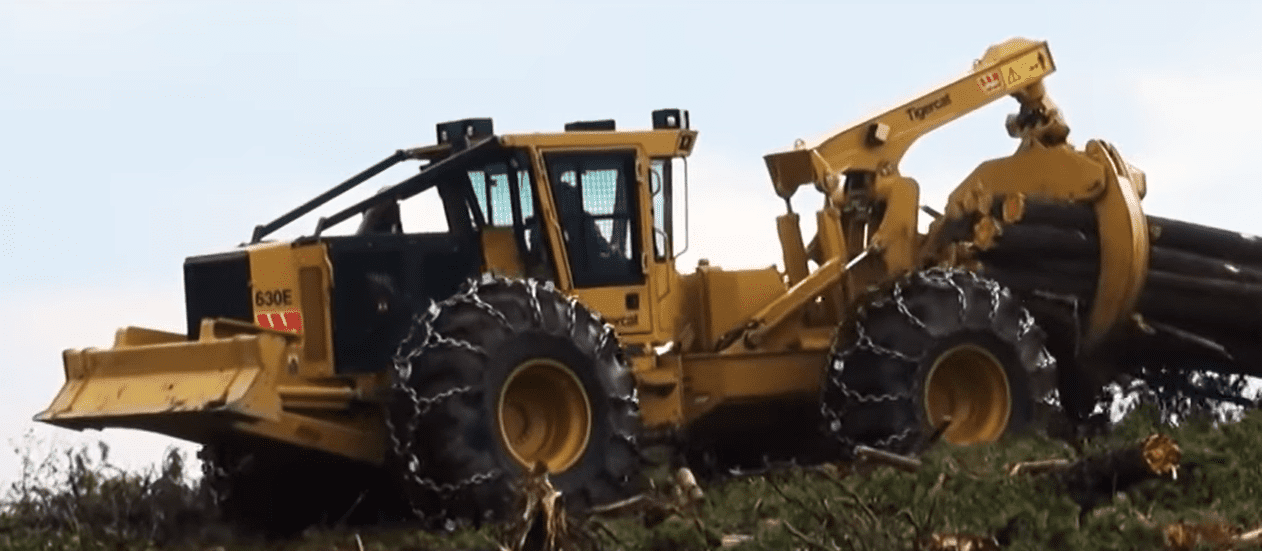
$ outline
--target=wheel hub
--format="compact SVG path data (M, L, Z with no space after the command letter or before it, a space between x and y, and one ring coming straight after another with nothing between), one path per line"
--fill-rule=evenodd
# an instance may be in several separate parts
M527 469L542 461L552 474L564 471L578 461L586 449L592 426L590 401L580 381L568 367L551 359L532 359L520 364L510 373L501 390L497 411L501 442L517 462Z
M939 426L949 418L951 424L943 434L944 441L959 445L996 441L1006 429L1011 415L1012 404L1007 375L1001 362L985 349L970 343L949 349L938 357L928 375L925 390L925 405L927 418L932 426Z

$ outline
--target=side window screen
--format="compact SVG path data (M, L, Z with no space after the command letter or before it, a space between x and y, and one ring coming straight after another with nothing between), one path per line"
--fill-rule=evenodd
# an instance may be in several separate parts
M521 170L518 173L518 184L520 191L520 201L523 217L527 218L534 215L534 205L529 171Z
M483 170L468 171L468 176L478 202L490 225L500 227L513 226L513 215L511 193L507 169L503 163L489 165Z
M548 161L553 193L563 230L575 284L581 287L636 284L644 281L638 260L640 254L634 216L635 180L634 155L630 153L618 154L603 153L588 155L565 155L549 156Z
M546 260L545 256L546 250L544 243L545 238L538 218L536 218L532 184L529 171L521 170L517 174L519 195L518 200L522 212L523 226L523 231L522 243L525 251L535 264L544 264Z

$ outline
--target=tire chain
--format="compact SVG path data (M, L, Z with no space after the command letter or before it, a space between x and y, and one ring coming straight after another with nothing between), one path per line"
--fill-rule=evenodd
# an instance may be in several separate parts
M1012 296L1011 291L1003 287L996 281L978 276L976 272L965 270L958 270L987 289L991 296L991 309L989 313L989 320L993 322L998 313L999 306L1002 300ZM1017 340L1021 339L1037 328L1037 321L1027 308L1021 308L1018 323ZM1039 352L1037 362L1038 372L1045 374L1055 369L1056 363L1054 359L1043 347Z
M914 399L910 392L875 394L863 393L850 388L839 378L845 367L845 360L857 351L864 350L915 364L924 357L914 357L881 346L872 341L861 322L854 325L857 335L853 344L844 350L833 349L829 377L847 399L842 409L837 411L821 404L821 412L825 421L841 444L851 451L859 444L848 437L835 434L840 430L843 414L857 404L865 404ZM951 268L934 267L912 275L920 283L937 288L954 290L960 302L959 315L962 320L968 305L967 294L952 276L959 275L969 278L985 287L991 296L991 307L987 317L993 323L1005 291L997 282L980 277L973 271ZM903 295L904 281L896 281L890 294L872 302L870 306L878 308L892 303L896 311L908 319L914 325L928 331L927 325L910 311ZM873 443L878 448L905 440L911 434L911 428L906 429ZM1024 308L1018 336L1023 336L1034 328L1034 320ZM1045 367L1047 361L1046 354L1040 354L1039 367ZM857 318L865 318L866 308L860 308L856 313Z
M432 301L424 314L414 316L411 329L397 349L393 361L393 371L392 390L407 397L411 404L412 412L404 429L407 435L414 435L421 419L435 406L453 397L474 391L472 386L457 386L430 396L419 396L409 383L412 375L411 361L428 350L443 347L463 349L482 356L487 356L484 349L466 341L446 337L434 330L433 324L444 309L460 303L467 303L486 311L503 324L508 324L502 314L475 295L479 282L474 281L461 292L440 302ZM395 457L406 466L408 481L443 497L447 497L467 487L487 482L499 476L500 472L494 469L479 473L453 483L444 483L420 475L423 460L415 453L411 442L404 443L399 439L392 413L385 416L386 428ZM428 517L426 513L412 506L413 514L422 519Z
M521 284L527 288L531 313L535 321L542 323L544 319L538 293L540 286L547 292L557 292L551 281L546 281L541 285L535 280L512 280L485 273L480 279L469 280L461 291L440 302L431 301L425 313L413 317L412 327L397 349L393 359L392 390L407 397L413 407L405 428L408 435L414 435L421 419L436 405L455 396L475 391L471 386L455 387L428 397L419 396L409 383L412 375L411 361L429 349L444 347L463 349L485 357L487 353L483 348L466 341L444 337L432 326L444 310L462 303L472 305L486 312L506 327L511 327L505 315L477 295L483 286ZM400 442L392 414L385 416L386 428L395 458L406 464L408 481L446 498L468 487L489 482L505 474L497 469L491 469L452 483L443 483L421 475L423 461L415 452L411 442ZM616 353L621 356L621 347L615 330L598 313L588 310L591 320L603 330L598 350L603 353L609 345L617 346ZM572 332L578 324L577 315L581 305L574 296L568 296L568 330ZM610 396L612 401L628 405L638 413L639 407L638 394L633 384L630 396ZM616 432L613 437L627 443L642 458L637 438L631 434ZM412 513L423 520L428 514L412 506ZM447 516L447 510L439 511L439 516Z
M961 303L960 313L966 309L968 304L965 292L950 276L955 275L962 275L987 288L991 297L991 308L987 318L993 322L998 313L999 306L1006 293L1000 285L992 280L978 277L976 273L968 270L936 268L936 266L915 275L923 282L941 288L950 287L956 291ZM855 327L858 334L854 344L842 352L833 350L832 377L839 375L844 368L844 359L858 350L867 350L874 353L917 364L924 357L913 357L894 350L883 347L873 342L861 323L857 323ZM873 306L882 306L893 303L897 311L918 327L927 330L927 325L912 313L906 304L903 294L903 281L895 283L890 295L873 302ZM866 395L846 388L843 382L834 378L835 382L842 387L843 392L861 402L886 401L912 397L907 393L875 395ZM1019 323L1018 338L1028 334L1035 326L1035 320L1024 308ZM861 309L859 316L864 315Z

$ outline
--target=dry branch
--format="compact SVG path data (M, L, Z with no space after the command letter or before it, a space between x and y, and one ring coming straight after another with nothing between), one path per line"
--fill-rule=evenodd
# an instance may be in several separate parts
M1162 531L1166 548L1173 551L1189 551L1201 543L1209 543L1218 548L1224 548L1239 540L1239 529L1221 522L1205 523L1193 523L1181 522L1165 526Z
M969 534L934 534L923 543L923 548L929 551L996 551L1001 548L994 537Z
M1237 540L1241 542L1249 542L1262 541L1262 527L1253 530L1245 533L1237 537Z
M562 505L562 495L552 484L548 476L546 466L540 461L533 470L516 483L514 488L518 495L518 516L509 523L503 547L513 551L574 551L591 547L590 539L579 524L569 517Z
M808 536L794 527L790 522L784 519L783 525L790 533L805 543L810 547L819 551L840 551L836 546L828 546Z
M1202 543L1210 544L1219 549L1236 549L1235 544L1256 544L1262 541L1262 527L1245 533L1239 528L1222 522L1211 522L1195 523L1181 522L1165 526L1162 530L1166 548L1172 551L1190 551Z
M1009 469L1008 476L1016 476L1020 474L1038 475L1054 471L1060 471L1074 464L1070 460L1062 459L1047 459L1045 460L1040 460L1021 462L1015 464Z
M904 471L913 473L918 471L922 465L920 460L910 457L868 447L860 445L855 447L855 452L861 461L865 461L887 465Z

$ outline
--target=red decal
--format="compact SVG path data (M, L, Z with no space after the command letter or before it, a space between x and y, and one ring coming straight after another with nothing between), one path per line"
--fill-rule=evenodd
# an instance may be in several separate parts
M998 71L992 71L992 72L984 75L976 79L981 90L986 93L990 93L1003 87L1004 83Z
M302 330L302 319L300 311L288 311L281 313L270 313L257 314L256 318L259 326L282 331L291 331L297 333Z

